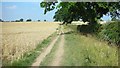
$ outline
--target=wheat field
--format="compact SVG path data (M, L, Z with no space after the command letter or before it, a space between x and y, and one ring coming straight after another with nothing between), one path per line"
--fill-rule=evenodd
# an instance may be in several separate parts
M22 57L24 53L28 52L36 48L37 44L41 42L50 35L56 31L56 27L57 29L59 25L56 23L51 23L53 22L47 23L44 22L43 24L42 22L38 23L34 22L30 23L23 23L21 22L17 23L13 23L5 22L7 23L2 23L1 22L2 26L0 26L0 29L2 29L2 31L0 31L0 35L2 39L1 42L2 40L2 48L1 46L2 50L2 60L6 62L9 61L17 60Z
M0 64L0 68L2 65L2 36L0 33ZM2 23L0 21L0 32L1 33L2 33L2 29L1 26L2 28Z

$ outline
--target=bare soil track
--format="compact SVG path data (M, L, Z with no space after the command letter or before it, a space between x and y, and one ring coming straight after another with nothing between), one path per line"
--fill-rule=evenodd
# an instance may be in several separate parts
M41 54L37 57L35 61L32 65L33 66L39 66L40 64L46 56L47 55L50 53L54 45L58 39L60 36L61 38L60 42L59 40L60 44L59 42L57 50L55 53L55 57L52 62L51 65L52 66L60 66L60 65L64 51L64 46L63 48L64 44L64 34L62 34L63 32L63 25L60 32L62 32L60 34L62 35L58 35L51 43Z
M57 36L46 49L37 57L35 61L32 65L33 66L39 66L40 64L46 56L48 54L49 54L55 43L59 37L60 36Z
M52 66L60 66L60 65L62 58L62 57L64 53L64 35L61 35L61 40L58 46L58 48L56 52L55 57L51 65Z

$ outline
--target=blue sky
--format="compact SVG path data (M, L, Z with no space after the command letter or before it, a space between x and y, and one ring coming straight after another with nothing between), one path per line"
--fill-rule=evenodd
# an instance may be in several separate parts
M53 17L55 13L56 10L54 10L50 12L48 12L45 16L44 13L44 9L40 7L40 2L2 2L2 19L5 20L10 21L14 20L18 20L22 18L25 20L30 18L30 19L34 20L32 21L39 20L44 21L45 18L47 21L53 21ZM102 19L107 21L111 19L109 16L104 16Z

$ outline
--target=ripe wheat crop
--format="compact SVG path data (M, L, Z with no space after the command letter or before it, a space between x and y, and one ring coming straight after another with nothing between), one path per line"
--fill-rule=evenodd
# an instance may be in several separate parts
M32 50L35 49L38 43L42 42L42 40L43 40L56 31L56 29L58 26L58 24L56 23L41 23L43 22L37 23L34 22L30 23L25 23L19 22L21 23L2 23L2 26L0 26L0 29L2 29L1 33L0 31L0 36L2 36L2 61L7 62L12 62L13 60L17 60L21 58L23 55L23 54Z

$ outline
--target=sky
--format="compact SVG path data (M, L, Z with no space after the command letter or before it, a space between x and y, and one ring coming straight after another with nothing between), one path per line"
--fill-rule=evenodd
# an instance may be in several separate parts
M40 6L40 2L4 2L0 3L1 5L2 3L2 7L1 6L0 8L2 8L2 14L1 12L0 14L2 17L3 18L0 17L0 19L7 21L13 21L18 20L22 18L25 20L30 19L32 19L34 21L38 20L43 21L46 19L46 20L51 22L54 21L53 17L55 14L56 10L51 11L44 15L44 8L41 8ZM107 21L111 20L110 16L106 16L104 15L102 19L106 21Z

